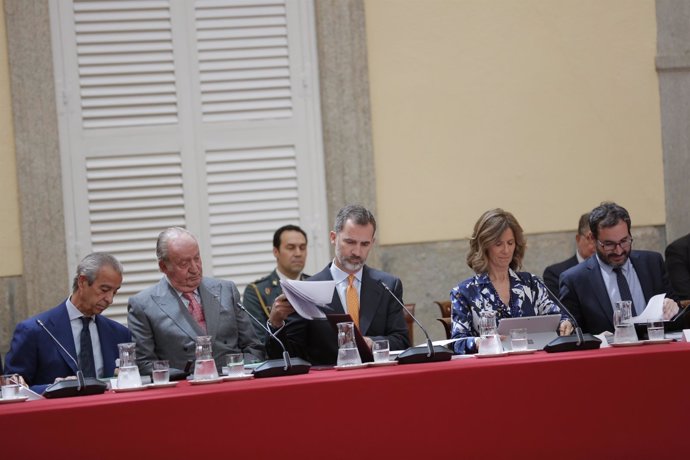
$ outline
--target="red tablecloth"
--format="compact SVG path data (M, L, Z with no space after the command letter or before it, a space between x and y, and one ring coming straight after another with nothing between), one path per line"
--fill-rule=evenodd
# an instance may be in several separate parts
M3 458L135 458L317 458L321 459L458 458L682 458L687 455L688 430L683 422L690 413L690 396L685 387L690 368L690 343L669 344L565 353L454 360L450 362L343 371L312 371L306 375L193 386L183 381L177 387L83 397L0 405L0 434Z

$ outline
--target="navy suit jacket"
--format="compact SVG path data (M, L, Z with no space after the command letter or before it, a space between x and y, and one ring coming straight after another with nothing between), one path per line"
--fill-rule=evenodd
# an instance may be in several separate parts
M33 391L41 394L48 385L53 383L56 378L76 375L77 368L73 360L60 348L37 322L39 318L46 327L67 350L72 357L77 358L74 340L65 302L57 306L17 324L5 362L5 374L17 373L21 375ZM118 343L132 342L131 334L126 327L101 315L96 315L94 318L98 331L104 367L104 377L114 376L115 362L119 355Z
M562 273L578 264L578 260L576 255L573 256L559 263L548 266L544 271L543 278L544 282L548 288L554 295L558 295L559 289L559 278Z
M598 334L604 331L614 331L613 318L613 307L609 298L596 256L593 255L585 261L563 273L560 279L560 299L571 312L584 332ZM662 256L657 252L635 250L630 252L630 260L638 277L646 302L655 295L667 292L667 297L674 297L665 268Z
M671 284L674 290L680 299L685 300L690 299L690 233L671 243L666 249L665 253L666 259L666 266Z
M402 282L393 275L364 266L360 294L360 330L363 335L369 337L373 340L388 339L391 351L409 348L409 339L406 324L401 306L395 300L383 287L378 284L378 280L382 280L402 300ZM328 320L307 320L294 313L289 316L285 327L279 332L279 336L292 356L300 357L315 365L336 364L338 346L336 332ZM335 288L332 300L329 306L332 310L323 309L324 313L346 313L336 289ZM282 349L268 337L266 345L270 358L281 358ZM332 280L329 264L325 269L309 278L310 281Z

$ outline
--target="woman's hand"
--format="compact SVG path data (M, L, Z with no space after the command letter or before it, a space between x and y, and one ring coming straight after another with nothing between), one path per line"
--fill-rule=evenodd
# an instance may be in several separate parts
M569 319L566 319L560 323L559 330L559 335L564 336L570 335L573 333L574 329L573 325Z

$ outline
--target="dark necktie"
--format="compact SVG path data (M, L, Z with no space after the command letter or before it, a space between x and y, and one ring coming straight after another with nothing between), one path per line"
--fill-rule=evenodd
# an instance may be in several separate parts
M625 301L626 300L631 301L632 305L631 310L633 315L636 316L636 311L629 285L622 271L622 267L617 267L612 270L615 272L621 300Z
M96 377L95 364L91 337L89 329L89 324L92 318L83 316L81 318L83 325L80 337L80 344L79 363L82 371L85 377Z

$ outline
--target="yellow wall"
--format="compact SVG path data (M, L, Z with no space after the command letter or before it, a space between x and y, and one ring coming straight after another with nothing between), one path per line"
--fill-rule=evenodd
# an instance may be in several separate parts
M13 129L11 111L11 103L9 86L8 63L4 6L4 1L0 0L0 214L1 218L0 233L0 277L22 275L22 268L20 226L17 187L17 180Z
M502 207L513 212L529 234L575 229L579 215L605 200L613 200L630 210L634 225L665 224L663 171L658 86L655 68L656 24L654 0L365 0L369 60L380 243L387 244L450 240L469 237L475 221L486 208Z

